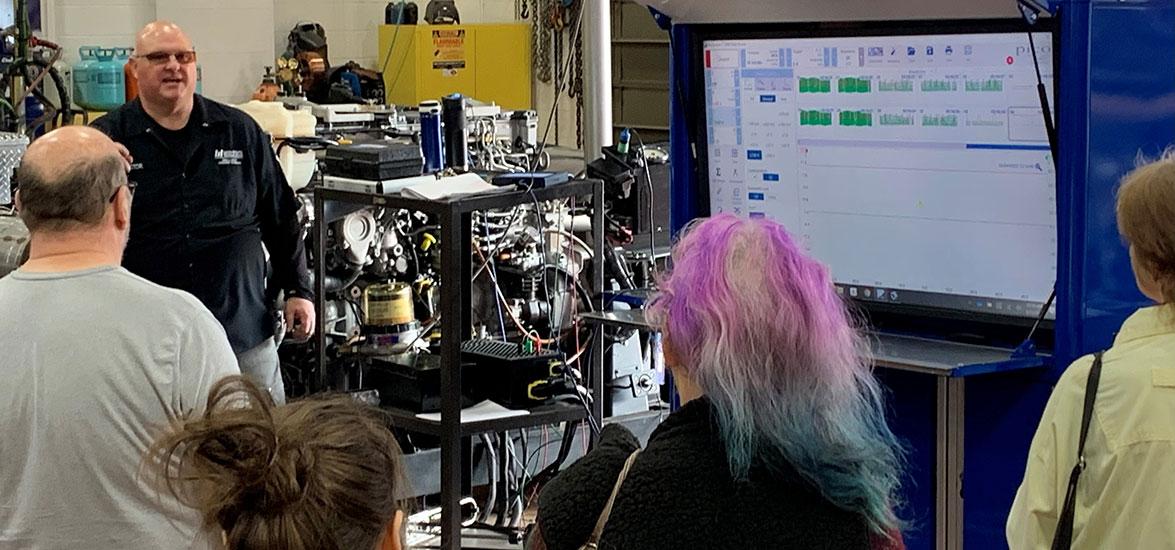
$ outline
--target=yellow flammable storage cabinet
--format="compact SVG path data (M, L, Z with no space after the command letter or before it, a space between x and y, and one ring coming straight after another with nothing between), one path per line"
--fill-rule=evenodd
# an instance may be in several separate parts
M429 25L381 25L379 32L380 63L387 59L383 73L387 100L391 103L401 105L416 105L425 100L437 100L446 95L457 93L485 102L494 102L506 109L532 109L531 36L529 23L508 23L503 24Z

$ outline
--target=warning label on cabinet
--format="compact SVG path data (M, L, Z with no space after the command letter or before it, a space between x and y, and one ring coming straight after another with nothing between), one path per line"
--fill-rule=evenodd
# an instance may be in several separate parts
M466 55L465 30L432 30L432 38L434 47L433 62L433 69L446 71L451 74L457 70L466 68Z

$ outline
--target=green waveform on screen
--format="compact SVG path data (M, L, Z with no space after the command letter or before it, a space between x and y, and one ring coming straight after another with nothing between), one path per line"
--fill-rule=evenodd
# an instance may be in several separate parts
M799 79L799 93L831 93L831 80L829 79L803 77Z
M811 110L800 110L800 126L831 126L833 118L831 112Z
M913 126L915 121L913 116L907 115L902 115L884 114L880 116L880 125L885 126Z
M954 127L958 126L958 120L957 115L924 115L922 121L922 126L927 127Z
M867 93L871 91L871 81L863 78L843 77L838 80L838 93Z
M911 80L897 80L895 81L879 81L877 87L878 91L883 92L910 92L914 91L914 82Z
M942 92L957 91L957 82L946 80L923 80L921 83L921 91L926 92Z
M841 111L839 115L839 124L843 126L864 127L873 125L873 117L872 113L861 111Z
M965 85L965 91L970 92L1003 92L1003 81L998 79L988 79L990 80L967 81Z

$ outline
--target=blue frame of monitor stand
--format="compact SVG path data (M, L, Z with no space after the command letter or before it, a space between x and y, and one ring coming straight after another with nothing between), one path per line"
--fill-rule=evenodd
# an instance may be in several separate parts
M1029 444L1055 380L1075 358L1109 346L1125 317L1147 303L1137 290L1114 218L1114 197L1120 178L1134 166L1138 154L1157 155L1175 139L1175 3L1164 1L1053 0L1049 9L1056 14L1059 52L1054 70L1058 84L1056 99L1059 139L1057 200L1058 224L1057 312L1054 359L1048 369L1008 371L1009 365L972 365L956 374L968 376L966 396L964 493L965 499L964 545L971 548L1005 548L1004 527L1014 494L1021 480ZM908 456L901 515L907 521L906 542L911 550L934 548L934 380L927 375L881 370L877 373L887 386L892 427L907 444ZM671 225L675 234L700 212L697 160L706 145L691 129L694 94L704 94L704 87L692 83L694 26L671 26Z

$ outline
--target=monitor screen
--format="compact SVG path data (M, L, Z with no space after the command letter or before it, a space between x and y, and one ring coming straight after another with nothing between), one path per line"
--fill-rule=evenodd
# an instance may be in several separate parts
M1057 267L1056 177L1037 91L1037 79L1026 32L976 32L969 33L792 37L783 32L768 37L704 39L701 44L705 92L706 166L710 212L776 219L798 238L812 255L828 265L839 293L862 302L1014 317L1036 317L1053 288ZM1051 103L1053 64L1051 33L1033 34L1041 72Z

